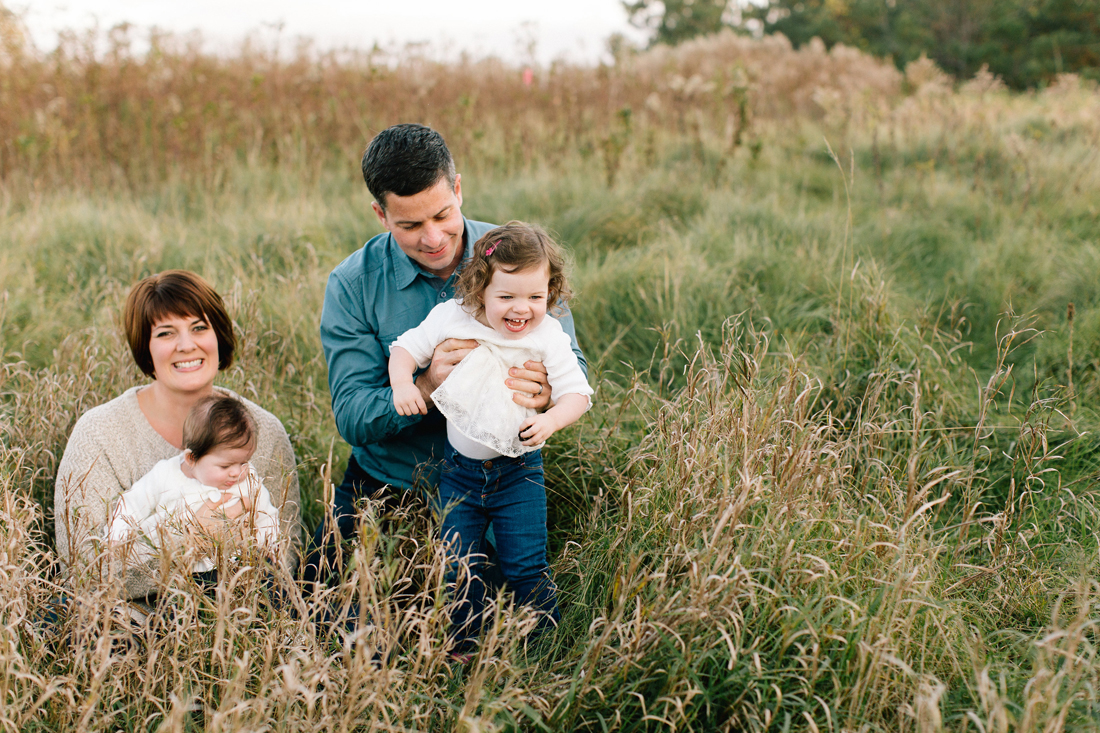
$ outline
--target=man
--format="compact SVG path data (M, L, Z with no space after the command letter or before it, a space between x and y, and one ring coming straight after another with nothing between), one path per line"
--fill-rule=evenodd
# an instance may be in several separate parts
M387 371L390 344L405 331L420 324L435 305L453 297L456 271L479 237L495 225L465 219L461 213L461 177L440 134L422 125L402 124L388 128L372 140L361 162L365 181L375 200L371 205L386 232L373 238L334 269L327 284L320 328L322 344L328 364L333 411L340 435L353 446L342 483L335 490L334 514L340 534L345 540L355 535L355 502L366 495L396 504L404 492L414 489L434 493L445 439L445 421L433 405L430 395L477 342L451 339L438 346L430 365L414 379L429 409L427 415L400 416L394 406ZM528 361L523 368L512 368L506 383L518 404L538 410L547 409L552 396L543 365ZM306 580L314 581L337 561L339 548L325 539L332 531L323 521L315 534L306 570ZM559 319L585 372L588 366L577 345L572 317L567 313Z

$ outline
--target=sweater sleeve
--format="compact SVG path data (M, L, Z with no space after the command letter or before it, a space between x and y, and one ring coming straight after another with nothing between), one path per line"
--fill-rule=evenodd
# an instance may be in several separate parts
M123 582L122 594L126 599L146 596L155 589L155 569L150 565L107 566L98 564L105 558L101 541L112 503L126 488L114 467L91 415L86 414L78 420L70 436L61 460L56 481L54 502L56 547L60 560L71 569L93 567L98 569L92 576L114 575Z
M301 550L301 509L299 483L295 455L285 428L275 416L257 406L250 404L254 409L253 414L260 426L262 444L253 459L253 465L269 497L270 504L277 508L279 535L289 539L289 554L287 558L291 567L295 565Z
M270 493L253 467L250 466L251 477L259 484L254 503L254 524L256 541L258 545L268 547L274 546L277 542L279 537L279 512L273 504Z

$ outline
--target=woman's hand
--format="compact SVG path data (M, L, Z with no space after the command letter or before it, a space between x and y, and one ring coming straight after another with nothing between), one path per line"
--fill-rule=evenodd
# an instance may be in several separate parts
M551 402L551 388L548 383L546 367L541 362L529 361L524 364L523 368L513 367L509 370L509 377L505 383L508 388L514 390L513 399L517 404L541 412L545 411Z
M200 525L208 529L221 526L227 521L235 520L248 512L250 505L244 499L233 501L236 497L227 493L223 493L217 502L207 500L196 510L195 515Z

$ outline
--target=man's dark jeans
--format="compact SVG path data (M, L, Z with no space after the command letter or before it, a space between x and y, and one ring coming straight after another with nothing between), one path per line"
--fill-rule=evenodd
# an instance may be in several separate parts
M313 592L318 583L324 584L332 579L337 568L342 568L343 542L355 538L357 534L357 515L356 502L366 497L382 501L382 516L391 513L408 502L414 500L414 494L410 491L383 484L365 471L352 456L348 460L343 479L334 492L334 505L332 515L336 523L336 533L333 533L327 514L319 524L308 549L302 578L306 583L306 592ZM496 562L496 553L490 537L486 543L490 567L485 580L491 589L499 588L503 580Z
M469 587L456 587L457 602L451 617L457 648L468 647L480 632L486 590L484 561L488 549L483 535L490 521L494 528L499 567L518 604L530 606L541 613L538 629L542 630L560 620L555 588L547 559L546 495L541 451L536 451L513 458L504 456L485 461L472 459L459 453L447 443L437 508L441 516L441 536L446 541L452 543L448 582L456 583L459 558L469 561L471 577Z
M335 487L332 517L337 524L334 532L327 512L318 525L308 548L303 575L307 592L313 591L317 583L327 583L338 568L342 568L343 551L342 543L356 536L357 528L356 502L361 498L368 497L383 501L383 511L391 510L400 505L402 491L383 484L365 472L353 458L349 457L342 482Z

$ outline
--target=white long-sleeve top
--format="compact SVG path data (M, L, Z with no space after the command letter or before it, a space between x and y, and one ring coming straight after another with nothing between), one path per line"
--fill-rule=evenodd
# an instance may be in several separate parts
M105 539L112 544L132 541L138 563L153 558L161 547L162 532L171 537L180 537L184 525L195 522L195 515L207 501L218 502L228 493L232 498L221 507L231 507L247 496L252 499L252 510L240 520L250 522L257 544L273 548L278 538L278 511L273 505L270 494L251 463L239 482L225 491L208 486L184 474L181 467L185 454L180 454L160 461L120 497L112 512L105 530ZM212 558L205 557L194 563L193 572L205 572L216 568Z
M461 453L475 459L486 459L499 455L518 456L539 448L523 446L518 435L521 422L537 413L514 402L505 382L509 368L522 366L528 359L544 363L553 395L578 394L589 397L589 407L594 392L580 367L569 338L556 319L548 316L530 333L518 339L508 338L478 321L456 299L436 305L420 325L402 334L391 346L404 348L413 356L419 368L427 367L438 344L449 338L478 340L479 345L458 364L431 396L435 405L447 419L448 441Z

